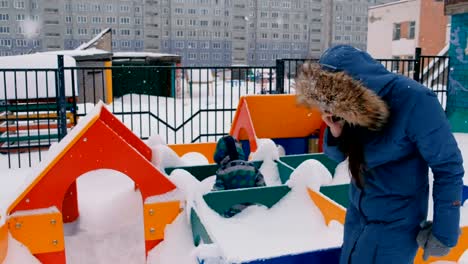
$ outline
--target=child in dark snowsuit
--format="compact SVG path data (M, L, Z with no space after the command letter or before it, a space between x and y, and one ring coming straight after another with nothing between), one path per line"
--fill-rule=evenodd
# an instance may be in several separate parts
M264 186L265 186L265 182L263 176L255 165L246 161L247 160L240 144L231 136L225 136L218 141L214 156L214 160L219 166L216 172L216 181L213 187L213 191ZM238 213L251 204L244 204L235 205L226 212L224 214L225 217L230 217Z

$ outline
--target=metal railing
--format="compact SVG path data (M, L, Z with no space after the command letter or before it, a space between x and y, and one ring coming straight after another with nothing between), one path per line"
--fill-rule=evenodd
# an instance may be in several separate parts
M110 110L139 137L145 139L158 135L169 144L200 142L212 142L229 132L236 108L241 96L249 94L294 93L294 80L301 65L307 59L282 59L277 61L274 67L196 67L150 66L76 67L63 67L63 57L59 56L58 69L0 69L0 154L0 167L19 167L30 166L42 159L43 151L65 136L68 131L100 101L107 103ZM381 59L382 64L389 70L413 78L434 90L439 97L443 106L446 99L449 62L448 57L422 56L417 51L414 59Z

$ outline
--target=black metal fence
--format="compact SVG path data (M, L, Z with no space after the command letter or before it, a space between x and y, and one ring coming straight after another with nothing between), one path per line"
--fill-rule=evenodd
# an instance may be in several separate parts
M59 58L58 69L0 69L0 154L0 167L19 167L30 166L42 159L44 151L65 136L68 131L100 101L107 103L114 114L143 140L158 135L169 144L214 141L221 136L228 134L240 96L251 94L282 93L294 93L294 80L301 65L306 59L278 59L275 67L183 67L161 66L69 67L64 67L63 58ZM446 89L449 62L448 57L422 56L417 51L414 59L384 59L380 60L387 69L413 78L434 90L439 96L443 105L446 99Z

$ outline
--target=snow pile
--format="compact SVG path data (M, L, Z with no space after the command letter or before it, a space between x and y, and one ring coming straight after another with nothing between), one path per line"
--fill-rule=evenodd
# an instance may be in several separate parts
M40 264L39 260L36 259L30 252L27 247L26 247L11 236L11 234L8 234L8 251L5 259L4 260L3 264L19 264L17 263L26 264Z
M281 185L281 181L275 160L279 160L279 150L275 143L270 139L257 139L257 144L258 146L257 151L251 154L251 160L256 161L263 161L260 171L263 175L267 186L272 186Z
M162 170L169 167L193 166L200 165L205 165L209 164L207 158L203 155L199 153L195 152L190 152L185 154L180 158L177 153L168 146L167 145L162 137L158 135L154 135L149 138L146 143L152 151L152 162L154 165Z
M87 173L77 179L78 201L80 216L77 221L64 225L66 252L67 263L94 263L98 264L115 263L145 263L145 248L143 218L143 202L140 192L134 189L134 182L124 174L116 171L103 169Z
M327 227L319 209L310 201L306 189L292 189L286 196L270 209L263 206L253 205L231 218L223 218L214 211L201 199L196 202L199 216L207 228L211 238L215 241L227 262L234 263L291 254L301 253L314 250L341 246L343 226L339 225Z
M468 228L468 200L466 200L461 208L461 215L460 222L460 226L467 226Z
M303 162L294 170L286 184L292 188L298 188L307 187L313 190L318 191L322 185L327 185L331 183L332 177L330 173L326 167L320 162L317 160L311 159Z
M454 135L460 149L461 153L463 157L463 165L465 169L465 176L463 177L464 185L468 186L468 172L467 174L468 168L468 134L464 133L454 133Z
M328 185L336 185L345 184L349 184L351 180L351 175L348 166L348 161L346 158L346 160L338 164L335 170L334 176L330 184Z
M193 264L197 263L195 256L189 253L195 249L193 242L190 224L187 217L183 214L180 214L173 223L167 226L165 230L165 240L160 243L159 245L149 252L147 264L164 264L162 263L170 264L174 263Z
M207 165L209 164L208 159L203 155L197 152L191 152L184 154L181 158L181 160L188 166Z

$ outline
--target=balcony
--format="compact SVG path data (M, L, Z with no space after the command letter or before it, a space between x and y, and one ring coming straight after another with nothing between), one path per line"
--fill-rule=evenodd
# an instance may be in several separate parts
M445 14L446 15L453 15L457 14L468 13L468 1L464 0L444 0Z

